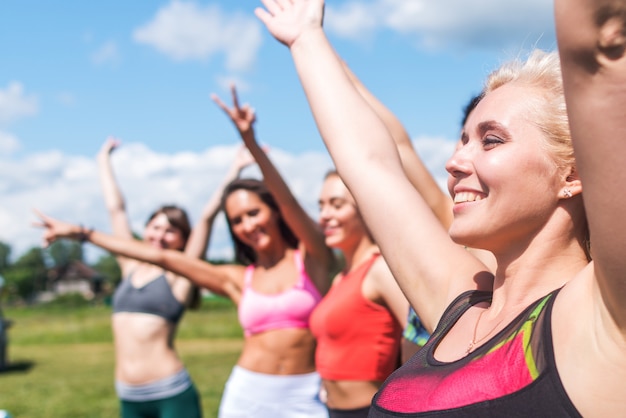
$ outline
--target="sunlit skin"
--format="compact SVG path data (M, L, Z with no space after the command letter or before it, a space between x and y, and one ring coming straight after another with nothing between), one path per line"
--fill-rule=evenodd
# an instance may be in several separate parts
M256 251L262 251L270 246L272 242L272 236L279 236L280 234L277 224L278 219L276 214L261 200L257 194L243 189L239 189L231 193L226 200L225 205L226 215L230 221L233 232L243 243L251 247Z
M331 175L324 180L318 203L319 205L319 222L324 230L326 245L346 251L353 250L358 244L362 236L367 234L363 222L357 209L354 199L341 179L335 175Z
M379 251L367 231L354 199L340 177L333 173L325 178L319 198L319 222L324 231L326 245L332 248L340 249L345 257L347 271L359 265L373 253ZM382 383L377 381L347 380L331 380L323 379L324 396L328 407L347 410L361 408L370 404L372 398ZM390 296L382 294L380 287L388 285L380 282L378 270L382 267L387 268L380 257L367 274L363 282L361 291L364 298L381 305L389 309ZM405 305L404 297L400 295L403 313L408 309Z
M146 379L156 379L174 374L183 368L183 364L173 348L173 340L176 327L163 318L154 315L134 312L119 312L112 315L112 327L114 335L114 345L116 353L116 378L127 383L138 384L145 383ZM144 230L143 240L155 248L182 250L185 242L181 231L170 224L165 214L161 213L148 222ZM164 270L160 267L144 263L137 263L133 270L133 275L129 279L134 287L141 287L152 281ZM178 287L172 287L172 291L179 301L185 299L187 291Z
M225 203L225 211L235 235L245 244L250 246L256 253L258 258L252 286L255 291L265 294L276 294L287 290L295 284L299 273L293 262L293 249L289 249L283 239L278 226L278 215L254 193L240 188L229 195ZM314 338L308 329L290 328L282 328L267 331L249 336L244 340L244 347L237 364L246 369L262 373L285 375L309 373L314 371ZM277 280L278 277L290 277L294 280Z
M449 191L454 200L454 220L450 228L450 234L453 240L466 246L501 252L510 251L510 246L525 243L546 224L559 204L559 192L563 186L562 180L567 175L559 175L559 169L543 147L546 140L542 131L534 123L528 123L534 118L529 106L541 98L538 91L524 86L509 84L489 93L470 115L456 150L446 165Z
M179 229L171 225L164 213L159 213L145 226L143 239L146 242L158 248L169 249L182 250L185 244L183 236Z

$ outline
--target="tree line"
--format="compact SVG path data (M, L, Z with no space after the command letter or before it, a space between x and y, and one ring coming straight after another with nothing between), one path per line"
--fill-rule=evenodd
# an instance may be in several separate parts
M0 302L21 302L30 303L34 301L37 294L49 288L50 282L50 270L55 269L61 269L76 261L83 263L99 273L106 283L110 284L112 289L121 280L121 273L114 257L110 254L102 255L94 264L85 263L82 245L78 242L67 240L60 240L51 244L48 248L32 247L13 262L11 260L12 247L7 243L0 241L0 274L4 279L4 286L0 296Z

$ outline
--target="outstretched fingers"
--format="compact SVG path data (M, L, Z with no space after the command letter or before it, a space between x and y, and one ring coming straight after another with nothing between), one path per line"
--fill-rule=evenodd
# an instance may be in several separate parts
M227 114L230 115L230 109L221 99L217 94L213 93L212 95L211 93L211 98L217 105L219 107Z
M39 219L35 221L31 222L33 226L41 228L48 227L50 224L49 220L50 218L34 207L32 210L34 213Z
M317 30L322 27L324 11L324 0L261 0L266 9L258 8L255 11L256 16L263 22L270 33L280 42L289 47L293 46L303 33L311 29Z
M231 84L230 89L231 89L231 93L233 105L236 110L240 110L240 106L239 104L237 92L235 84Z
M267 12L265 10L261 9L262 10L267 14L268 11L271 16L274 16L284 10L284 7L279 0L261 0Z

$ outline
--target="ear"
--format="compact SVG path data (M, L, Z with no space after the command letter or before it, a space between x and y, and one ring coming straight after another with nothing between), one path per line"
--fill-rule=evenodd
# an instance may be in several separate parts
M560 190L559 195L559 199L569 199L575 196L582 194L582 183L575 168L571 168L569 173L566 177Z

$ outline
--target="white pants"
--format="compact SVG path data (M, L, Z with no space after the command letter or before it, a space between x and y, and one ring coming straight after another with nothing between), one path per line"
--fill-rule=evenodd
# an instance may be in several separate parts
M319 400L319 393L321 385L321 379L317 372L298 375L273 375L253 372L235 365L225 386L219 410L219 418L328 418L328 412L326 406Z

